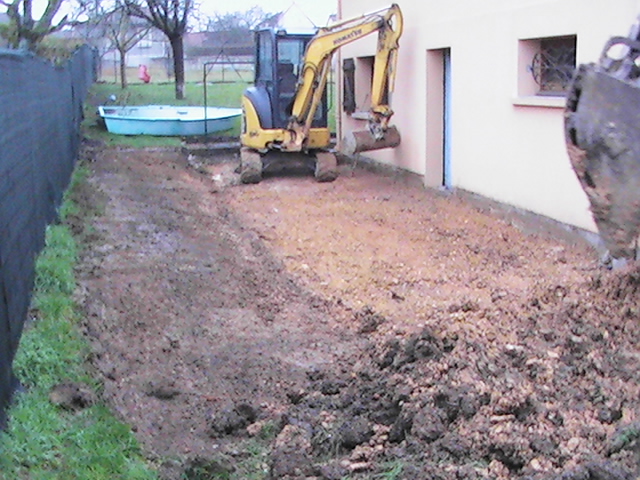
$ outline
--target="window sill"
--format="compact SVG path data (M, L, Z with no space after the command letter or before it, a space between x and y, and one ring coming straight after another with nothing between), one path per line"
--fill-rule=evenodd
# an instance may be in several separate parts
M513 99L513 105L518 106L546 107L549 108L565 108L566 104L566 96L526 96L524 97L518 97Z

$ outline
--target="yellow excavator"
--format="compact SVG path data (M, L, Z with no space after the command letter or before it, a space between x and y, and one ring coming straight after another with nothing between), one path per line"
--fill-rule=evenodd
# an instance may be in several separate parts
M598 62L579 66L569 89L565 112L565 138L570 159L574 170L590 202L593 216L601 237L609 251L610 266L616 267L636 258L638 250L638 236L640 232L640 17L633 25L627 37L613 37L606 43Z
M256 32L256 60L254 85L245 91L242 100L242 118L240 178L243 183L257 183L261 181L263 171L272 165L300 161L314 170L316 179L321 182L333 181L337 176L337 162L335 154L329 149L331 140L327 120L328 115L326 85L333 55L339 48L377 31L378 41L374 64L367 130L351 132L343 142L347 153L353 153L395 147L400 144L400 134L389 122L393 114L387 100L394 86L399 38L402 32L403 20L399 6L394 4L387 8L321 28L314 34L288 34L282 30L264 29Z

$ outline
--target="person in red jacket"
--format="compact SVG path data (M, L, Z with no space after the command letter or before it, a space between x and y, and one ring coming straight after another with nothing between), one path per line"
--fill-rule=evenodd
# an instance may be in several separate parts
M145 83L149 83L151 79L151 77L148 72L147 67L148 66L140 64L139 67L138 78L144 82Z

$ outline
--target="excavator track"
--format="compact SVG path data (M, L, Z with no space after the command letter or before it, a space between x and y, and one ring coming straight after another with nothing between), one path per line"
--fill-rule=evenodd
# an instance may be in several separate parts
M333 153L327 152L317 152L316 154L315 177L318 182L332 182L338 177L337 161L336 157Z
M240 179L243 184L255 184L260 182L262 178L262 162L260 153L250 148L242 147L240 154L241 165L240 166Z

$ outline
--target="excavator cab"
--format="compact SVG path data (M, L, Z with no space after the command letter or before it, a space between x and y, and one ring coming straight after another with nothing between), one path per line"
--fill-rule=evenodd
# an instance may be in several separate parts
M261 105L257 112L264 128L287 128L295 95L298 78L304 62L304 53L308 43L313 38L314 34L290 34L282 30L264 29L256 32L256 42L257 50L255 68L255 85L248 90L246 94L254 97L268 95L270 102ZM327 106L326 90L323 94L323 99L317 111L313 123L313 127L327 127Z

